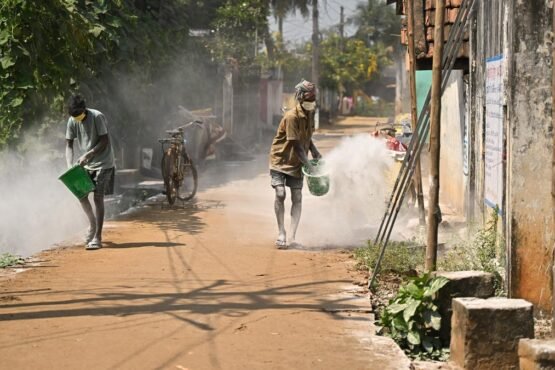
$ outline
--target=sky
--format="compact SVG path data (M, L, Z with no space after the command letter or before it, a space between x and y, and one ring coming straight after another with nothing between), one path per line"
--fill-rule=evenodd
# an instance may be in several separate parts
M340 6L344 6L345 22L350 17L355 14L357 5L364 1L358 0L319 0L319 7L320 12L319 17L319 26L322 31L333 26L338 26L340 22ZM299 43L310 40L312 33L312 23L311 16L305 20L297 11L297 15L289 15L284 21L284 41L292 44ZM355 33L355 27L351 25L345 25L345 36L349 36ZM277 31L278 26L273 16L270 19L270 27L272 31Z

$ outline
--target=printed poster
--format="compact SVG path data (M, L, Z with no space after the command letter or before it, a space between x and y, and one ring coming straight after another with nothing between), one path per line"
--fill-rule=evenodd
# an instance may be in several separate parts
M503 172L504 168L503 160L504 142L504 116L503 112L504 102L504 88L503 84L504 66L504 57L501 55L486 60L486 109L485 126L486 130L485 135L485 202L488 206L493 208L498 207L500 215L502 213L504 182L504 176Z

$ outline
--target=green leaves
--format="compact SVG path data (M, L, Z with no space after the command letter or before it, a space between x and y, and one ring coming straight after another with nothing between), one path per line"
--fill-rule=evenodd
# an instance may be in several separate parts
M410 331L407 336L407 339L410 344L415 345L419 345L421 344L420 333L416 331Z
M409 282L400 287L399 291L381 313L380 323L382 327L382 333L391 337L412 357L436 359L443 355L442 345L438 335L441 328L441 317L434 302L434 298L437 292L449 282L444 277L433 277L427 273L418 277L411 278Z
M15 65L15 62L10 55L7 55L1 58L0 59L0 65L1 65L3 69L7 69L12 66Z
M430 287L425 289L424 292L424 296L426 297L430 297L432 296L436 293L444 286L449 282L449 280L443 277L436 277L431 283Z
M403 313L403 317L406 322L408 322L412 319L421 303L420 301L416 300L412 300L404 310Z

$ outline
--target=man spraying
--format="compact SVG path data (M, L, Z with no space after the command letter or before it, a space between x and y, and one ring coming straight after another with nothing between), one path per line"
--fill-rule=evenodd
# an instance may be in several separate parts
M286 186L290 188L292 204L291 211L291 237L288 245L294 245L302 209L302 198L303 176L301 170L303 165L310 167L308 156L309 151L314 159L319 159L321 156L312 140L312 136L314 128L314 113L316 106L316 85L303 79L295 88L296 107L286 112L280 123L270 151L270 166L271 184L275 191L275 202L274 206L278 225L279 233L275 245L282 250L288 246L284 224Z
M112 146L109 139L106 118L101 112L86 107L85 101L80 95L73 95L68 101L68 113L70 117L67 122L66 139L66 159L68 168L73 166L74 154L73 143L76 138L83 154L76 162L85 168L95 185L94 196L93 195L96 213L94 213L88 196L80 200L81 205L89 221L89 228L85 238L86 250L95 250L102 247L102 231L104 219L104 195L113 194L114 186L115 164Z

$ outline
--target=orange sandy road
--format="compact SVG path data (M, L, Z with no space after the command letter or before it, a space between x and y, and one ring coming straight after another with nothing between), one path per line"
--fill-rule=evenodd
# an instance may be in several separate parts
M357 277L348 254L337 251L276 250L273 246L275 234L272 192L268 185L265 157L246 164L230 164L206 174L204 185L209 189L201 191L195 203L172 209L165 207L161 201L152 201L144 208L108 223L105 238L105 248L90 253L78 246L43 252L41 266L4 279L0 283L0 369L381 369L408 369L408 362L387 339L373 336L367 301L360 287L351 284ZM208 180L219 173L218 180Z

